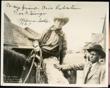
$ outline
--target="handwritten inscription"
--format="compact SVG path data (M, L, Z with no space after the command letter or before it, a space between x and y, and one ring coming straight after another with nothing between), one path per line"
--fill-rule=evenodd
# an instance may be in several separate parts
M79 9L81 8L76 8L75 5L71 5L69 6L65 5L61 6L63 5L57 5L56 8L58 10L71 10L75 9Z
M33 5L35 6L30 5L32 6L25 4L20 4L22 5L16 4L12 3L14 4L8 2L7 4L6 2L6 7L13 10L13 14L19 16L23 17L19 19L20 25L30 25L35 22L43 22L47 23L48 21L48 19L46 18L48 14L48 11L57 10L68 10L79 9L81 8L76 8L75 5L66 5L58 4L53 6L47 5L41 5L39 6L35 5L37 6ZM31 20L27 18L29 17L33 16L31 17L35 16L37 18L33 20L32 18ZM26 17L23 16L28 16L26 19Z
M25 18L20 18L19 22L20 20L20 25L26 25L24 26L28 25L27 26L31 25L31 23L38 22L42 22L47 23L48 21L49 20L42 18L37 19L39 20L32 20Z
M79 8L74 5L63 5L59 4L52 7L52 6L47 5L43 5L38 7L39 6L32 6L34 7L30 6L32 7L28 6L27 6L24 4L20 6L16 5L12 5L9 3L6 4L7 7L16 9L17 11L22 10L22 11L27 10L33 11L31 10L35 11L40 10L68 10L79 9L81 8Z

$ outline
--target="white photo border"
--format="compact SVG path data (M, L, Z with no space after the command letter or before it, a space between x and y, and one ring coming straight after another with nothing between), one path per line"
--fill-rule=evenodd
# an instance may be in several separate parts
M107 83L103 85L99 84L93 85L94 84L88 85L89 84L85 85L87 84L80 84L82 85L76 84L62 85L57 84L59 85L54 84L56 85L50 84L28 84L24 83L26 84L20 83L4 83L3 80L3 49L4 45L3 47L4 41L3 43L4 39L4 34L3 36L4 32L4 13L3 15L4 7L4 2L6 1L2 1L2 10L1 17L2 15L1 20L2 23L1 28L1 85L4 86L43 86L48 87L46 86L57 87L108 87L108 60L109 56L108 58L109 54L108 56L109 52L108 48L109 50L109 44L108 46L109 42L108 39L109 41L109 35L108 37L109 33L108 30L109 32L109 2L107 2L108 6L107 12L106 15L106 72L107 70L106 75ZM73 2L75 1L72 1L69 3ZM55 1L58 2L60 1Z

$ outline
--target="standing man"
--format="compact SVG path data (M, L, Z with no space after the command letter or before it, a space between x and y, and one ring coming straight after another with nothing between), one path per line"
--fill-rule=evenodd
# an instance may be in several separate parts
M83 76L84 78L83 83L86 84L104 84L105 80L105 69L104 64L100 63L99 60L101 58L105 58L105 53L102 48L101 45L97 45L99 44L95 45L94 45L88 49L87 50L89 53L89 58L88 62L84 63L86 64L74 65L76 64L70 65L56 65L55 64L56 68L64 70L70 69L79 70L83 69L84 73Z
M66 44L65 35L62 30L62 27L70 20L66 17L55 17L54 20L54 24L50 27L48 31L44 33L39 41L40 47L42 52L42 56L44 60L45 61L43 61L46 67L46 71L47 79L49 84L68 84L68 82L66 78L64 78L63 73L54 67L54 64L62 64L63 62L63 60L66 54L66 48L67 50Z

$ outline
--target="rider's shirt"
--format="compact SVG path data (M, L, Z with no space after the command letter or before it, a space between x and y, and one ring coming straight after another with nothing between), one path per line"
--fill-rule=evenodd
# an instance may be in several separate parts
M58 59L60 56L60 61L62 64L62 60L66 53L66 40L65 40L63 31L60 29L53 30L54 28L54 26L52 26L42 37L40 41L40 45L43 53L43 58L47 58L53 56L57 57Z

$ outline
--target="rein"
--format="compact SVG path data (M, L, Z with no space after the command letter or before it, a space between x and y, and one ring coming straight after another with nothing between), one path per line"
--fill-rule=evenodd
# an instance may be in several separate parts
M39 56L36 54L35 53L34 57L32 57L32 62L29 70L28 73L25 78L23 82L23 83L27 83L26 82L32 70L32 68L35 63L35 61L36 57L40 59L39 66L39 68L37 68L37 67L36 65L37 70L39 70L37 69L41 70L42 63L43 61L41 48L40 50L40 56ZM32 54L34 51L33 49L28 57L28 59L31 59ZM41 75L40 74L40 70L39 73L39 79Z

